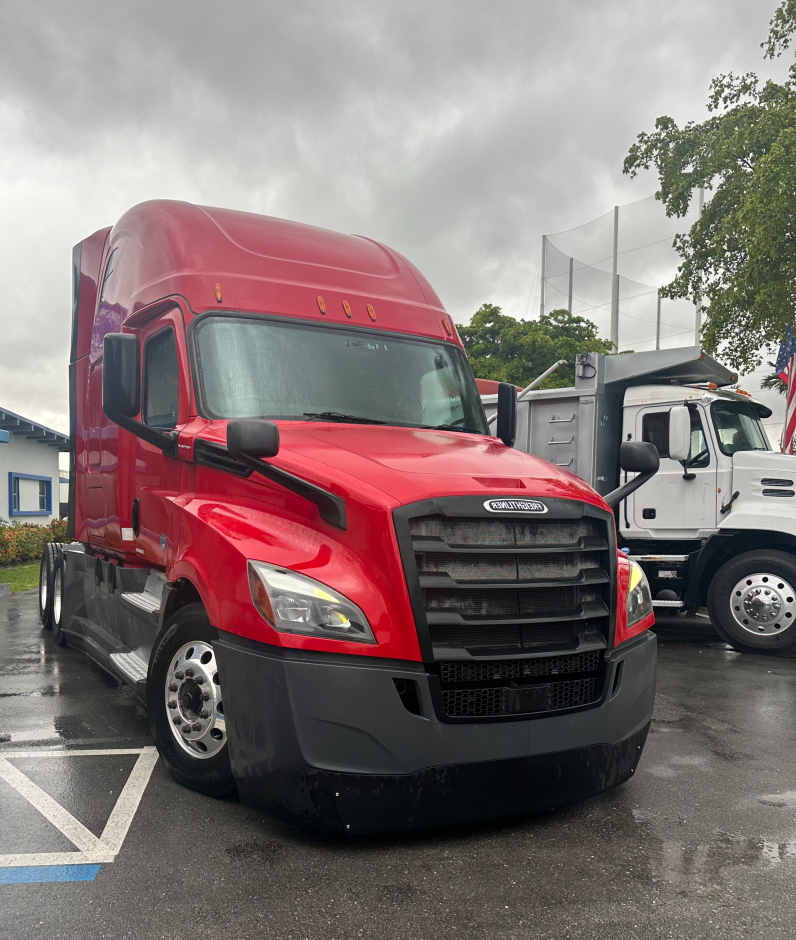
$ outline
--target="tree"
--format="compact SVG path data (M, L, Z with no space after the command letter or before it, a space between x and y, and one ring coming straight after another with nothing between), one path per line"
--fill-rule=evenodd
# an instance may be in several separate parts
M755 74L719 76L712 81L707 107L710 115L703 123L688 122L682 129L670 116L658 117L653 133L641 132L625 158L623 170L632 177L654 164L661 185L656 195L670 216L685 216L696 190L703 188L714 193L688 233L677 237L674 244L682 259L676 278L661 291L665 297L700 299L704 313L703 342L708 350L718 350L738 371L750 371L762 363L762 350L779 342L796 315L796 65L792 65L785 83L761 82ZM767 58L777 57L788 47L796 29L796 0L784 0L771 21L768 41L762 44Z
M594 324L563 309L554 310L533 321L518 320L503 314L500 307L486 303L476 312L469 325L456 325L476 377L508 382L523 387L560 359L574 360L576 353L591 351L609 353L613 348L611 343L598 338ZM574 368L561 368L546 380L541 387L550 388L574 385Z
M781 394L786 394L787 390L787 383L781 379L776 371L776 365L773 361L768 361L768 366L772 368L772 372L768 374L761 380L760 385L761 389L775 390Z

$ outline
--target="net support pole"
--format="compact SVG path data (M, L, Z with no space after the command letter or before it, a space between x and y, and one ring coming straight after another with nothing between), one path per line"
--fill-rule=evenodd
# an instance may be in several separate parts
M657 352L660 348L660 337L661 315L661 300L660 289L657 293L656 327L656 337L655 348Z
M546 268L546 235L542 235L542 242L541 267L540 294L540 316L543 316L545 312L545 290Z
M698 291L695 297L695 345L701 346L701 295ZM704 188L700 187L698 191L698 209L699 217L701 218L704 206Z
M614 346L614 351L618 353L619 325L619 294L618 271L618 236L619 214L619 206L614 206L613 244L612 271L612 288L610 334L610 339Z
M568 310L570 314L572 313L573 287L574 257L569 257L569 271L568 294Z

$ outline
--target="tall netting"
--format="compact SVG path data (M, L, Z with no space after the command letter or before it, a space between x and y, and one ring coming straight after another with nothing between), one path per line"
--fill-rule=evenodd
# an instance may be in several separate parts
M695 202L686 218L667 218L661 204L651 196L618 208L618 219L613 210L596 219L572 229L546 236L544 240L544 277L542 283L542 308L547 312L561 307L593 321L604 339L611 337L611 315L614 292L618 295L619 351L655 349L658 341L661 348L695 344L696 307L690 301L661 299L659 339L657 335L658 288L673 278L680 258L672 247L673 236L689 229L699 212ZM615 224L617 237L616 284L613 277Z

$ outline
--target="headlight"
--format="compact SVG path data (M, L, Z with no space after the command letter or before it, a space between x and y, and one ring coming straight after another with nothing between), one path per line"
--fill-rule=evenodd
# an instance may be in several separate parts
M631 627L653 612L653 608L650 589L647 579L640 565L634 561L629 559L630 566L627 597L627 627Z
M254 602L261 614L279 632L307 635L367 643L377 642L364 614L353 602L324 584L286 569L259 562L248 561L249 581Z

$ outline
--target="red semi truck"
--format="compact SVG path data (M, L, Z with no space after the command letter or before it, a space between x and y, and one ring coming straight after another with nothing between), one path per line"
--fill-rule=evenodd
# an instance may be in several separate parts
M476 385L453 322L429 284L406 259L379 243L272 218L169 201L144 202L75 247L70 375L71 459L69 520L71 543L44 552L39 603L44 624L134 689L147 706L153 737L168 769L183 785L214 797L238 790L243 800L300 825L354 833L455 823L546 808L586 797L628 780L638 763L651 719L657 670L649 590L640 568L617 550L611 504L573 474L513 449L516 389L501 385L497 438L490 436ZM627 470L654 472L649 444L622 450Z

